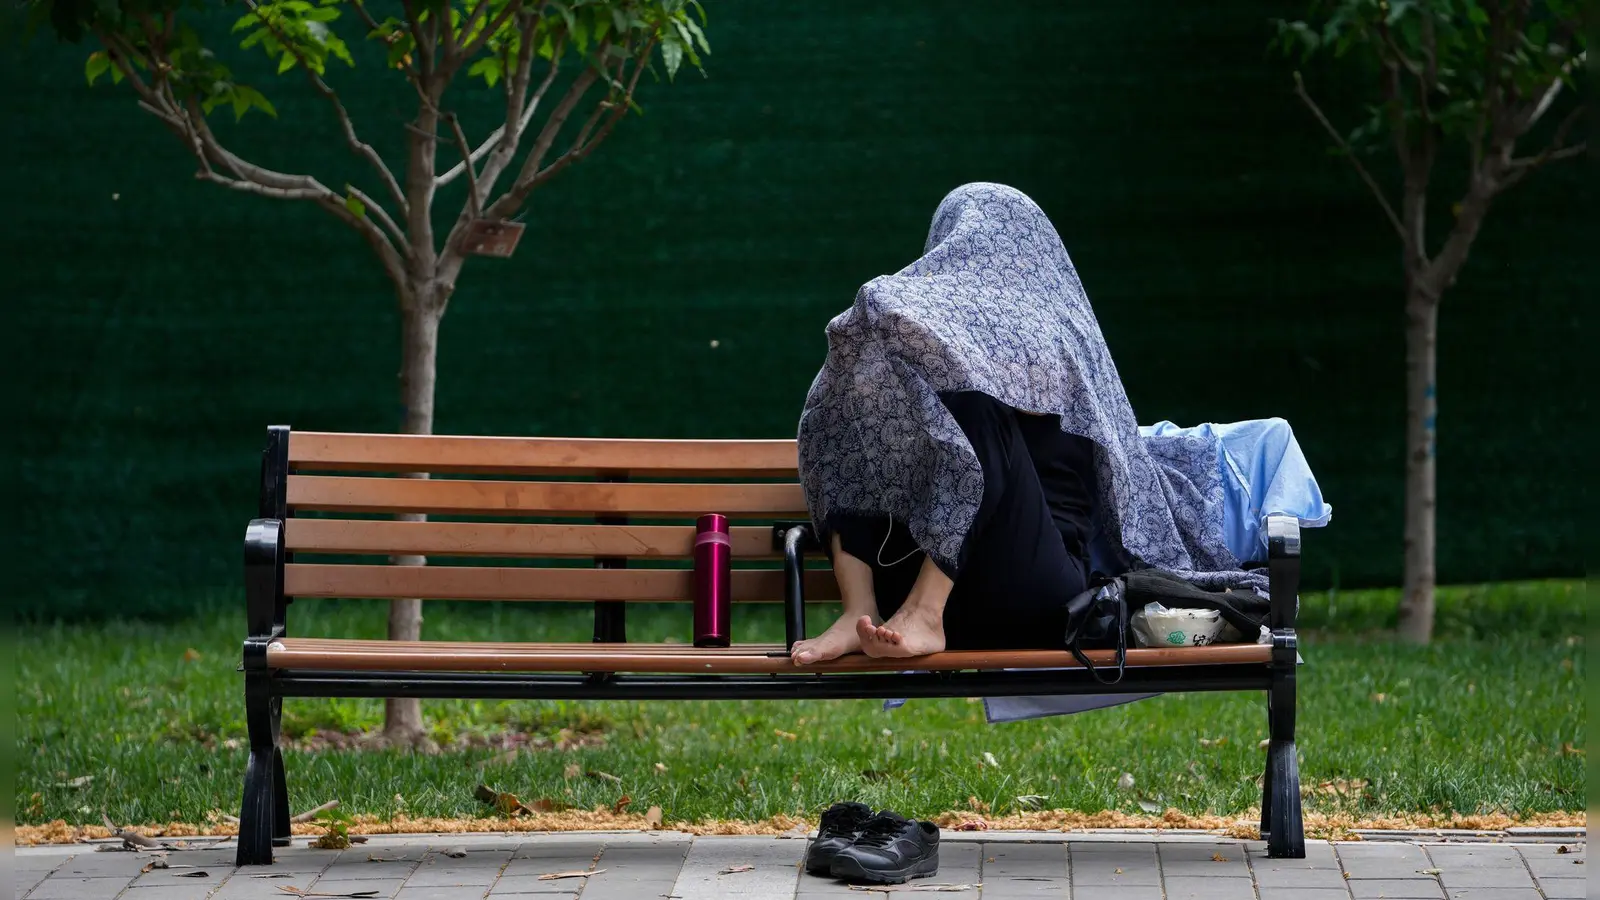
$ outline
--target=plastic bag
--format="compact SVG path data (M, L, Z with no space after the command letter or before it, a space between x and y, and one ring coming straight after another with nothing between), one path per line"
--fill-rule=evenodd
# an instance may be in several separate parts
M1130 625L1136 644L1142 648L1159 647L1204 646L1216 642L1224 624L1219 610L1187 609L1171 609L1158 602L1151 602L1131 616Z

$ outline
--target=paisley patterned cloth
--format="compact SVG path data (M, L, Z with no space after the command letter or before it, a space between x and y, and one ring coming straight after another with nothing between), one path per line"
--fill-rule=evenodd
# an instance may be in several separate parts
M1174 572L1202 587L1266 587L1264 572L1244 572L1224 541L1222 489L1215 443L1187 435L1142 436L1080 279L1056 231L1038 205L1015 188L978 182L954 189L936 209L923 256L895 275L876 278L860 289L851 308L828 323L828 355L809 392L799 424L800 475L813 521L822 535L834 514L888 515L907 524L918 545L948 572L955 572L983 490L983 474L970 444L936 394L946 391L981 391L1021 411L1060 414L1063 429L1095 442L1099 494L1097 533L1148 564Z

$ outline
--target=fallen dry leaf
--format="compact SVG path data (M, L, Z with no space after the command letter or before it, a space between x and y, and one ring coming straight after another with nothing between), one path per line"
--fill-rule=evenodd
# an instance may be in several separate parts
M530 807L525 807L529 812L546 813L562 812L571 809L571 804L561 800L549 798L540 798L532 803Z
M987 831L989 827L988 823L984 820L980 818L969 818L962 821L953 828L957 831Z
M585 878L605 872L607 870L575 870L569 871L540 874L536 880L543 880L547 881L570 878Z
M173 877L200 878L210 877L207 871L200 870L195 871L178 873Z
M632 801L630 795L622 795L611 808L614 814L620 814L624 813Z
M1440 876L1441 870L1437 868L1431 868L1429 869L1417 870L1419 873L1432 876Z
M1586 754L1584 749L1575 747L1572 743L1568 742L1562 744L1560 751L1562 756L1582 755Z
M1269 749L1271 743L1270 739L1261 739L1258 744L1258 750L1265 750Z
M475 790L474 794L477 799L493 808L502 815L510 817L522 814L531 814L535 811L522 803L517 796L508 792L498 791L480 783Z
M576 763L572 763L565 767L563 773L563 777L568 780L578 777L582 774L582 766Z
M657 762L654 764L654 768L657 773L664 773L669 769L663 762Z
M1371 694L1370 698L1372 702L1379 704L1385 703L1387 699L1387 694L1385 693L1378 692Z
M196 662L202 659L202 655L195 648L187 648L183 655L184 662Z
M264 873L262 874L254 874L246 877L253 879L280 879L294 877L291 873Z
M663 815L661 807L657 806L651 806L645 814L645 822L648 827L653 828L659 828L663 822Z
M735 874L744 872L753 871L755 867L752 865L742 864L728 867L719 871L719 875Z
M453 847L445 850L442 854L447 857L456 859L465 858L467 852L464 847Z
M990 767L999 769L1000 767L994 755L990 751L985 751L982 755L984 763Z
M1211 858L1213 862L1225 863L1231 860L1227 857L1224 856L1219 853L1214 853Z
M1555 853L1564 855L1570 852L1569 848L1565 845L1559 845L1556 849Z
M1224 746L1228 740L1226 736L1214 739L1200 738L1198 743L1203 747Z
M798 739L798 734L778 729L774 729L774 733L777 737L785 739L785 740L794 741Z
M362 890L338 893L330 892L318 892L290 886L278 886L281 892L294 896L309 898L358 898L377 898L382 893L378 890Z

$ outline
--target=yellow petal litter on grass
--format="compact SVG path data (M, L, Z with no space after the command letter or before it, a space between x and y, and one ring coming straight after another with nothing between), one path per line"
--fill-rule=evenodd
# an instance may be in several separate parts
M782 835L813 827L810 819L780 815L756 821L712 820L658 825L654 816L615 811L606 806L592 810L566 810L507 819L489 818L414 818L403 816L385 820L372 815L357 815L348 832L361 835L452 833L528 833L582 831L639 831L658 827L698 835ZM1259 839L1258 810L1236 815L1190 815L1171 808L1161 815L1135 815L1111 810L1092 813L1063 810L1021 812L982 820L987 830L1079 831L1097 829L1173 829L1210 831L1242 839ZM1445 829L1500 831L1513 827L1586 828L1586 812L1549 813L1518 817L1499 814L1469 815L1416 814L1361 818L1350 814L1307 812L1304 818L1307 837L1334 840L1352 840L1356 830L1420 830ZM72 825L58 819L44 825L18 825L14 836L16 845L67 844L112 837L104 825ZM127 830L149 837L179 838L236 836L238 825L223 821L201 825L179 822L131 827ZM943 827L954 828L974 822L971 811L948 811L932 818ZM307 823L291 826L295 836L314 837L325 831L318 825Z

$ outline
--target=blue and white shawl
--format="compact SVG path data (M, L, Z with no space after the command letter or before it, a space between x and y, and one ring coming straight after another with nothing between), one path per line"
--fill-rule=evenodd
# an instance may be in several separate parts
M1060 415L1063 429L1095 442L1100 497L1098 539L1113 541L1145 563L1177 573L1198 586L1266 588L1264 573L1243 571L1224 539L1224 506L1216 443L1193 435L1142 435L1077 272L1047 216L1029 197L1007 186L977 182L953 190L936 209L923 256L895 275L875 278L860 289L852 306L827 325L828 355L806 399L798 431L800 475L813 521L821 534L833 513L887 515L906 523L921 548L937 561L950 565L958 558L984 489L980 465L967 439L936 394L946 391L978 390L1021 411Z

